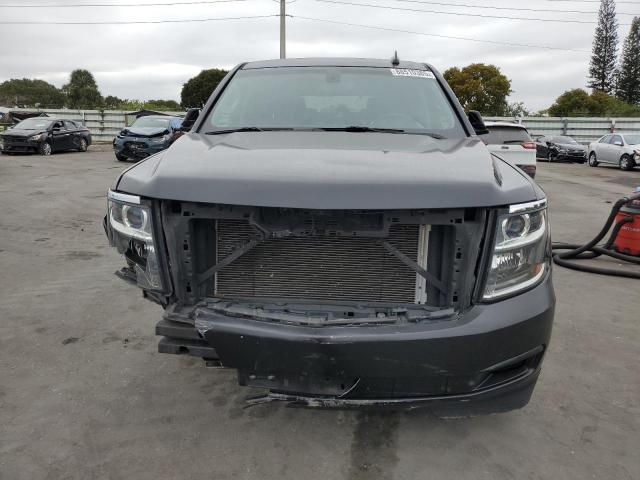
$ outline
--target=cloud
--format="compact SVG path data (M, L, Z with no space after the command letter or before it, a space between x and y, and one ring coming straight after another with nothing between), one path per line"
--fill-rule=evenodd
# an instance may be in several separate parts
M401 59L429 62L439 69L479 62L495 63L512 81L513 101L523 101L531 110L546 108L564 89L584 87L594 26L464 17L320 3L307 0L287 4L292 17L287 19L288 56L346 56L390 58L397 49ZM129 98L169 98L177 100L183 83L202 69L216 67L229 68L240 62L278 57L279 51L279 19L271 18L170 24L77 26L59 25L0 25L0 81L12 78L41 78L60 86L67 80L69 72L76 68L86 68L94 73L103 94ZM0 15L5 22L34 19L41 21L121 21L213 18L278 14L278 3L264 0L170 7L129 8L118 6L106 8L80 8L0 9ZM507 46L301 20L297 15L441 35L474 38L500 42L545 45L587 51L582 53ZM531 16L550 18L576 18L576 14L542 12L530 12ZM438 6L424 6L429 9L477 13L485 10ZM404 5L392 0L383 0L380 4L393 6ZM580 14L577 18L595 21L596 15ZM488 4L506 6L499 0L487 0Z

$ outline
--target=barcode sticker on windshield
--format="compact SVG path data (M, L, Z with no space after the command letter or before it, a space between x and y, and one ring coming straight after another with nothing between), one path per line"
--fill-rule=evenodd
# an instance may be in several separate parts
M413 69L396 69L392 68L391 71L392 75L397 76L413 77L431 79L435 79L435 75L430 71L421 70Z

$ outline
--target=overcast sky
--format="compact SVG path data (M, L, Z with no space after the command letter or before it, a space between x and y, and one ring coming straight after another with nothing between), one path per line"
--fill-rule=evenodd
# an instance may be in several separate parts
M595 24L545 22L499 18L471 17L319 2L315 0L296 0L286 6L293 18L287 18L287 57L338 56L390 58L396 49L401 59L431 62L439 71L476 62L495 63L512 81L511 101L522 101L532 110L546 109L563 90L585 86L592 40ZM279 57L279 19L268 18L144 25L0 25L0 81L12 78L40 78L61 87L74 68L85 68L94 73L102 94L132 99L162 98L179 100L182 84L203 69L218 67L227 69L244 61ZM197 5L126 7L115 4L186 2L190 0L1 0L0 5L51 5L43 8L0 8L0 21L83 22L172 20L274 15L280 10L275 0L253 0ZM531 0L527 1L496 0L343 0L353 3L472 14L596 22L599 3L588 1ZM579 51L546 50L538 48L502 45L324 23L295 17L302 16L444 36L554 47ZM618 2L617 11L640 14L640 1ZM54 8L56 4L106 4L110 7ZM530 8L540 11L491 10L487 6ZM484 6L480 8L442 6L437 2ZM631 23L632 16L618 15L619 23ZM591 13L561 13L556 10L583 10ZM621 41L626 35L630 26L620 26Z

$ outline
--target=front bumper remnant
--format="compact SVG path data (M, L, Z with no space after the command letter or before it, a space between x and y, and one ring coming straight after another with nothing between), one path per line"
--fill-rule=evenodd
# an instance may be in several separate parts
M343 408L372 406L398 408L428 407L456 415L504 411L526 406L538 377L543 356L550 338L555 300L549 275L542 283L524 294L495 303L475 305L462 315L416 321L319 325L312 322L293 324L289 317L266 319L264 315L257 319L246 313L224 314L205 306L196 308L189 313L196 327L183 325L196 350L190 351L186 342L180 352L179 342L173 342L174 353L188 353L219 361L222 366L237 369L239 384L269 390L266 395L254 398L249 404L273 401L283 401L293 405ZM166 337L161 343L161 350L169 350ZM164 335L171 337L172 333L165 328Z

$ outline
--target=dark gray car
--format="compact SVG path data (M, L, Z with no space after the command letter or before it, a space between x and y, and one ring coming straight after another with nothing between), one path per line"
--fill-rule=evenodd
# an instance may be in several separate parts
M37 153L47 156L54 152L74 150L85 152L92 142L90 131L78 121L58 119L49 117L40 116L26 119L0 134L0 152L7 154L22 153Z
M442 76L428 64L357 59L305 59L245 63L233 69L215 90L192 129L167 150L145 160L123 173L111 187L105 225L111 244L125 256L126 265L117 275L141 288L145 297L162 305L166 311L156 328L160 352L199 356L211 365L237 369L239 384L267 390L251 402L279 400L309 406L428 406L437 412L474 413L505 411L528 403L549 343L555 302L552 283L545 194L523 171L490 153L475 133L487 131L476 111L466 116Z

